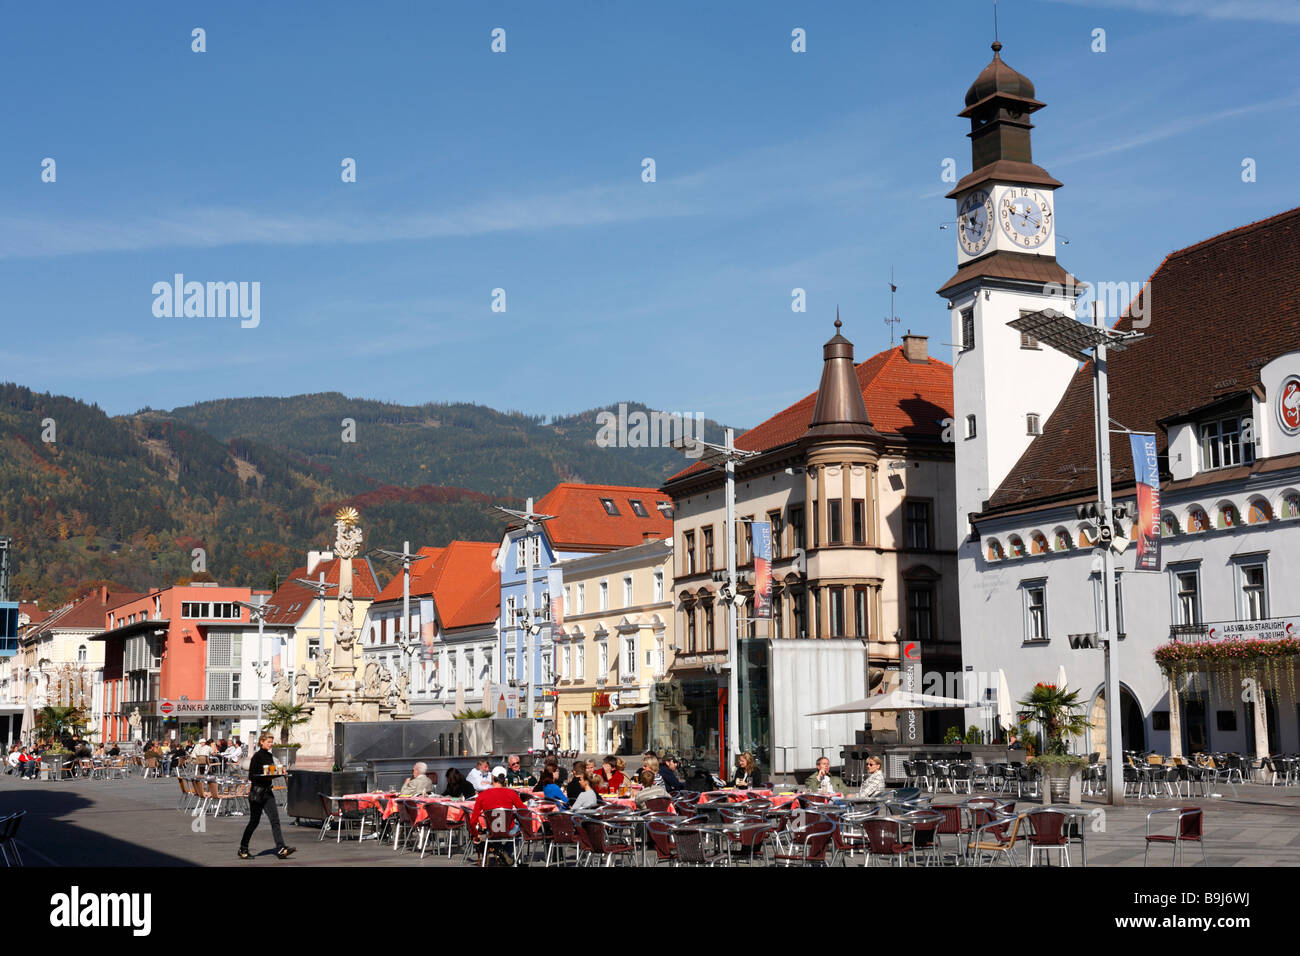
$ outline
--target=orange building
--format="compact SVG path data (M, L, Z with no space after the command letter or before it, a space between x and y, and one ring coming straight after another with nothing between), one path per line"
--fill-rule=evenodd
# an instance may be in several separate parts
M105 612L105 630L91 639L105 642L104 685L104 713L101 739L107 742L129 740L134 736L128 720L137 708L141 718L140 736L144 739L168 737L185 725L197 724L203 736L228 736L234 721L255 715L242 713L240 689L245 679L241 640L249 622L249 611L237 602L250 602L252 591L247 587L223 587L211 582L165 587Z

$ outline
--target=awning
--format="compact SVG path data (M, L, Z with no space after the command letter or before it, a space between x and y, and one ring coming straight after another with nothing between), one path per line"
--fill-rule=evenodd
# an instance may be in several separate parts
M603 716L608 719L621 721L626 720L634 720L637 714L648 711L649 704L643 705L619 708L606 712Z

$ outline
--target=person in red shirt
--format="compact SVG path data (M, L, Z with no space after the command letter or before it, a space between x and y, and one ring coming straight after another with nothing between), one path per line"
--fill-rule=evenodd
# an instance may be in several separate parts
M620 758L611 755L604 758L603 764L604 776L606 780L608 792L617 796L626 783L626 778L621 769L627 765Z
M506 785L506 775L498 774L492 778L492 786L478 793L468 822L476 843L479 839L477 827L480 818L497 809L508 809L513 819L513 810L527 808L516 791ZM514 830L515 824L512 818L510 830Z

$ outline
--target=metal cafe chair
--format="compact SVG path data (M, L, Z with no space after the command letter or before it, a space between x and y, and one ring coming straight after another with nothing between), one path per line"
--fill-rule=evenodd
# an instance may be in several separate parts
M7 867L22 866L23 862L16 839L17 831L27 811L23 810L6 817L0 818L0 855Z
M1035 854L1057 851L1066 866L1070 866L1069 849L1069 840L1066 830L1067 815L1059 810L1048 807L1032 809L1025 816L1030 829L1026 835L1029 846L1029 866L1033 866Z
M1152 843L1173 844L1174 854L1171 863L1180 865L1182 857L1182 843L1193 842L1200 846L1204 865L1208 866L1202 830L1203 813L1200 807L1183 807L1181 808L1169 808L1151 811L1147 816L1147 833L1145 838L1144 867L1148 862L1149 853ZM1174 834L1152 834L1152 817L1169 813L1178 813Z

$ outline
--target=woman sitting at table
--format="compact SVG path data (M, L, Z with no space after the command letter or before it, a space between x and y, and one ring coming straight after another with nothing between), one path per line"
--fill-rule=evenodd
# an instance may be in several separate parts
M543 771L536 789L543 797L554 802L563 809L568 809L569 802L566 794L556 782L550 768Z
M627 779L622 770L626 765L624 760L611 754L603 759L603 773L609 793L618 795L626 784Z
M756 760L751 752L746 751L737 758L737 768L734 775L733 782L736 788L745 789L761 786Z
M603 792L604 784L603 779L591 773L589 769L590 761L579 760L573 763L569 781L564 788L567 797L571 805L583 791L581 778L585 775L592 776L594 785L597 792Z
M454 797L462 799L474 799L478 793L457 768L451 767L447 772L447 785L444 791L445 796Z
M881 762L878 757L872 756L867 759L866 763L867 777L859 793L860 797L872 797L879 796L886 788Z
M575 811L593 809L600 806L603 802L597 790L593 776L588 774L584 770L578 778L581 791L577 798L571 804L570 809Z

